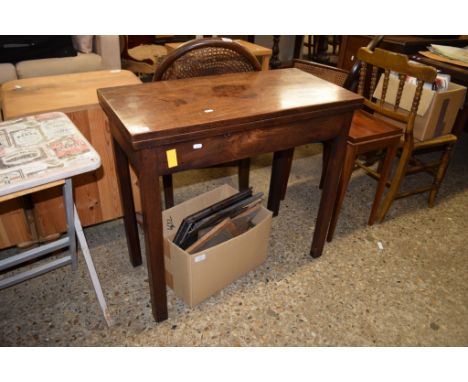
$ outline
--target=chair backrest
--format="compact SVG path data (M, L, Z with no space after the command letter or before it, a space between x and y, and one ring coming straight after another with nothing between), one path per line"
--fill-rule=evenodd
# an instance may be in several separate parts
M343 87L356 93L358 82L360 69L361 67L361 61L358 59L356 59L343 85ZM383 35L375 35L366 47L371 51L373 51L380 44L384 37Z
M364 105L376 112L392 119L406 124L405 134L412 134L413 127L420 101L424 83L427 82L432 84L436 80L437 71L434 67L409 62L406 55L400 54L377 48L373 52L367 48L360 48L357 54L357 58L361 61L361 68L359 76L358 93L365 98ZM400 107L400 103L408 76L416 78L416 89L413 97L411 101L411 109L407 112ZM396 92L395 99L387 99L387 93L389 82L391 77L398 82L398 87ZM379 94L374 94L379 77L382 72L382 77L381 91ZM370 72L370 84L368 89L365 85L366 79Z
M169 54L160 65L154 75L153 81L180 79L220 74L256 71L260 71L261 67L257 59L245 48L232 40L220 38L204 38L190 41L184 44Z
M298 59L293 59L293 67L300 69L322 79L333 83L339 86L344 87L344 85L348 76L349 72L345 70L322 64L306 60Z
M325 80L333 83L344 88L356 92L359 78L359 73L361 66L361 62L358 60L355 61L350 71L306 60L298 59L293 59L293 67L298 68ZM381 42L384 36L380 35L374 37L366 47L372 51L373 51L377 45Z

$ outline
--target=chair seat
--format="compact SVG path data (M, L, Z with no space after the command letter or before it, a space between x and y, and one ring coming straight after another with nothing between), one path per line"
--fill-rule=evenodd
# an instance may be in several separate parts
M359 110L354 113L348 137L349 141L356 144L366 141L370 139L374 140L395 135L396 134L400 134L402 130L400 127L393 125L362 110Z

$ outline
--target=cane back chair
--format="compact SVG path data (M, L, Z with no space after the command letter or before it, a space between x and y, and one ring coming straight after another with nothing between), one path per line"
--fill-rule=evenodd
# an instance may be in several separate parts
M342 172L334 205L334 209L327 237L328 242L332 240L337 221L351 175L358 155L365 154L371 151L380 150L385 154L380 173L380 179L375 194L368 222L369 226L374 223L380 202L390 170L392 161L395 155L402 132L401 128L393 126L386 122L374 118L369 114L359 110L354 115L348 135L346 151ZM360 63L356 64L357 68L349 73L344 70L307 61L295 61L294 66L326 80L349 89L357 88ZM322 169L322 175L319 188L322 188L324 178L327 168L329 156L328 142L324 142Z
M350 71L311 61L300 59L293 59L293 67L297 68L304 71L349 90L356 91L358 83L361 64L357 59L350 70ZM281 199L285 198L287 187L287 183L292 163L294 149L291 149L288 158L288 165L283 176L282 187L282 195ZM328 155L329 151L327 142L323 142L324 149L323 152L324 157L322 163L322 176L321 176L319 188L322 189L325 176L326 166L328 162ZM382 35L377 35L371 40L367 46L372 51L381 42L384 36Z
M229 39L223 38L205 38L192 40L184 44L169 54L160 65L153 76L153 81L160 81L173 80L204 76L253 71L261 71L261 66L257 59L245 48L239 44ZM239 170L239 189L242 190L249 188L249 179L250 159L246 158L235 162ZM172 175L163 175L163 181L166 209L174 205Z
M368 223L373 224L388 175L391 162L395 155L399 139L402 133L402 129L379 121L375 121L358 111L354 116L348 137L345 159L332 217L327 240L332 239L341 206L343 202L347 187L354 165L354 161L359 154L366 153L371 149L384 151L385 159L381 174L381 178L376 191ZM357 60L349 72L345 70L309 61L295 59L292 66L352 91L356 90L358 86L361 63ZM319 188L322 188L327 168L329 157L328 142L323 142L323 150L322 173ZM368 45L367 48L372 51L382 40L384 36L375 36ZM290 162L288 172L283 179L283 199L286 191L287 180L292 159L292 153L288 158ZM367 124L368 128L363 131L362 124Z

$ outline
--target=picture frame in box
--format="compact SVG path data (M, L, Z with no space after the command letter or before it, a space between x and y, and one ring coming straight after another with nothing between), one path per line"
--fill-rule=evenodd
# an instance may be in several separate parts
M224 185L163 211L163 222L167 223L163 226L166 284L186 303L192 307L200 303L263 263L267 257L272 218L272 212L261 206L258 212L252 221L255 226L244 233L220 244L197 253L191 254L177 246L172 241L179 226L185 217L216 202L235 194L237 190L228 185Z

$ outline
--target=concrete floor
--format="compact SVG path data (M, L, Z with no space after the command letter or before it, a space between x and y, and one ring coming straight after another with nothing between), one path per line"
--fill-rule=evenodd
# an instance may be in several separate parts
M99 309L82 256L76 274L66 267L0 292L0 345L7 346L468 346L468 251L467 247L468 185L468 134L464 134L456 149L434 208L428 209L426 194L395 201L384 223L368 227L366 223L376 182L358 171L353 175L333 242L327 244L322 257L315 259L308 256L319 197L318 186L321 164L319 145L308 145L297 150L286 198L281 207L280 214L273 222L267 259L265 263L194 308L190 308L168 288L169 320L158 324L154 322L150 308L147 274L145 265L133 269L128 260L122 219L87 228L85 232L114 322L114 327L107 327ZM176 203L224 183L237 185L234 169L213 169L175 175ZM254 158L251 183L255 191L268 192L270 155ZM408 183L416 183L420 178L414 178Z

